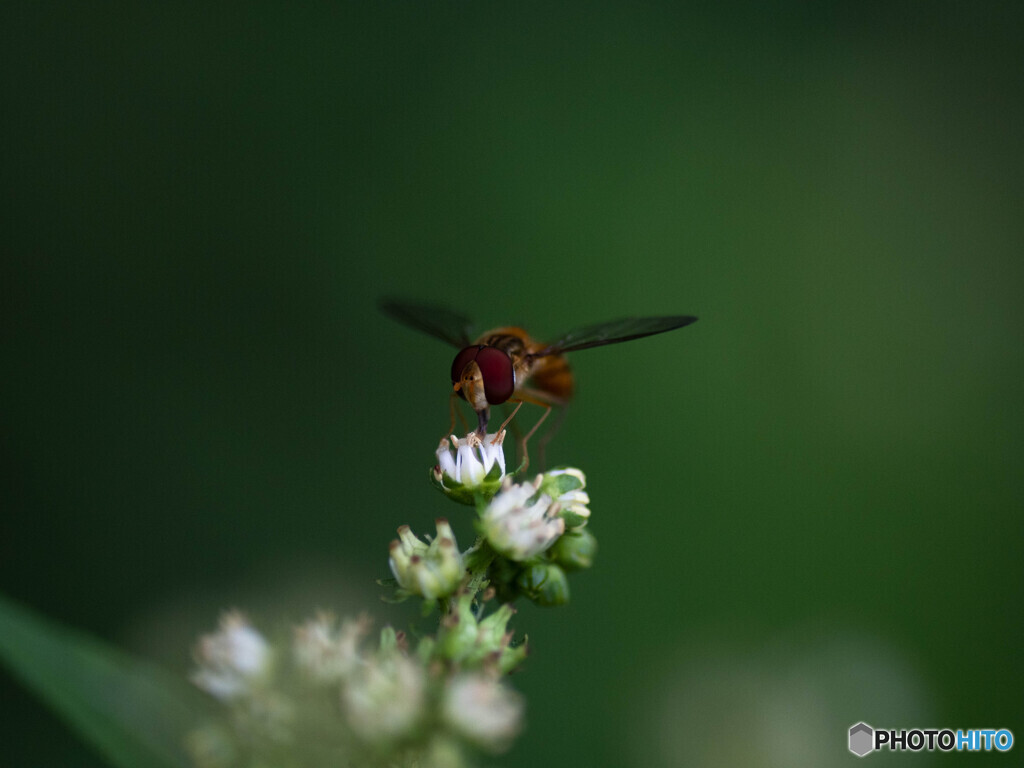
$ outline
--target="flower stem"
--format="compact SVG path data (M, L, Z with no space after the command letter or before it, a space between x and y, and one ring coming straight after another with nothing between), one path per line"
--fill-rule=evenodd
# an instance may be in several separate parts
M468 592L475 595L485 589L488 584L487 572L490 566L496 556L496 554L484 537L480 536L469 550L463 554L464 563L469 576L466 588Z

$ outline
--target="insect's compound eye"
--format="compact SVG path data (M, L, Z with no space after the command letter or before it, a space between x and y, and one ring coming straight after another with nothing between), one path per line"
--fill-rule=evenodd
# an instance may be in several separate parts
M488 403L495 405L507 401L515 391L515 379L513 363L508 354L498 348L485 346L476 354L475 361L479 367L483 378L485 393Z
M484 348L481 344L464 348L458 352L453 362L451 370L451 378L453 385L460 382L465 367L476 358L478 353Z

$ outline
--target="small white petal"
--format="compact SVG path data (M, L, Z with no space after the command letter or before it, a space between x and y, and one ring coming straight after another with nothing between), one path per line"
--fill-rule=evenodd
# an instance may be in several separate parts
M484 478L486 474L483 463L478 459L476 447L468 443L460 445L456 462L456 480L466 485L478 485Z
M446 443L442 442L440 447L437 452L438 465L441 471L454 479L456 472L456 464L453 456Z
M563 494L558 497L558 501L566 505L578 504L585 505L590 503L589 495L584 490L574 490Z
M580 488L584 488L586 485L586 478L583 472L577 468L570 467L551 471L544 473L547 477L570 476L576 479L580 484Z
M523 710L523 702L520 696L497 681L483 675L464 674L452 680L446 691L443 712L446 721L460 734L484 749L499 751L507 747L520 730Z

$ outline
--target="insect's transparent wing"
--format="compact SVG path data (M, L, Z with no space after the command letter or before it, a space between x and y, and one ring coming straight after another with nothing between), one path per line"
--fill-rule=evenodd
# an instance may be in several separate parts
M627 318L591 325L576 329L564 335L560 339L534 355L536 357L586 349L599 346L623 342L676 329L694 323L698 318L691 316L676 315L635 318Z
M470 320L464 315L442 307L419 304L397 299L385 298L379 301L379 307L381 311L399 322L450 344L460 349L469 345L469 334Z

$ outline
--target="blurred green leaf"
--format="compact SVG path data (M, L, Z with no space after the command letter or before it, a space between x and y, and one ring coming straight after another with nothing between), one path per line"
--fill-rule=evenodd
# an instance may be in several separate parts
M184 681L154 666L133 658L87 635L59 626L32 613L0 595L0 657L13 673L42 698L75 730L99 749L112 765L123 767L189 766L189 762L182 748L184 734L195 725L208 705L201 695Z

